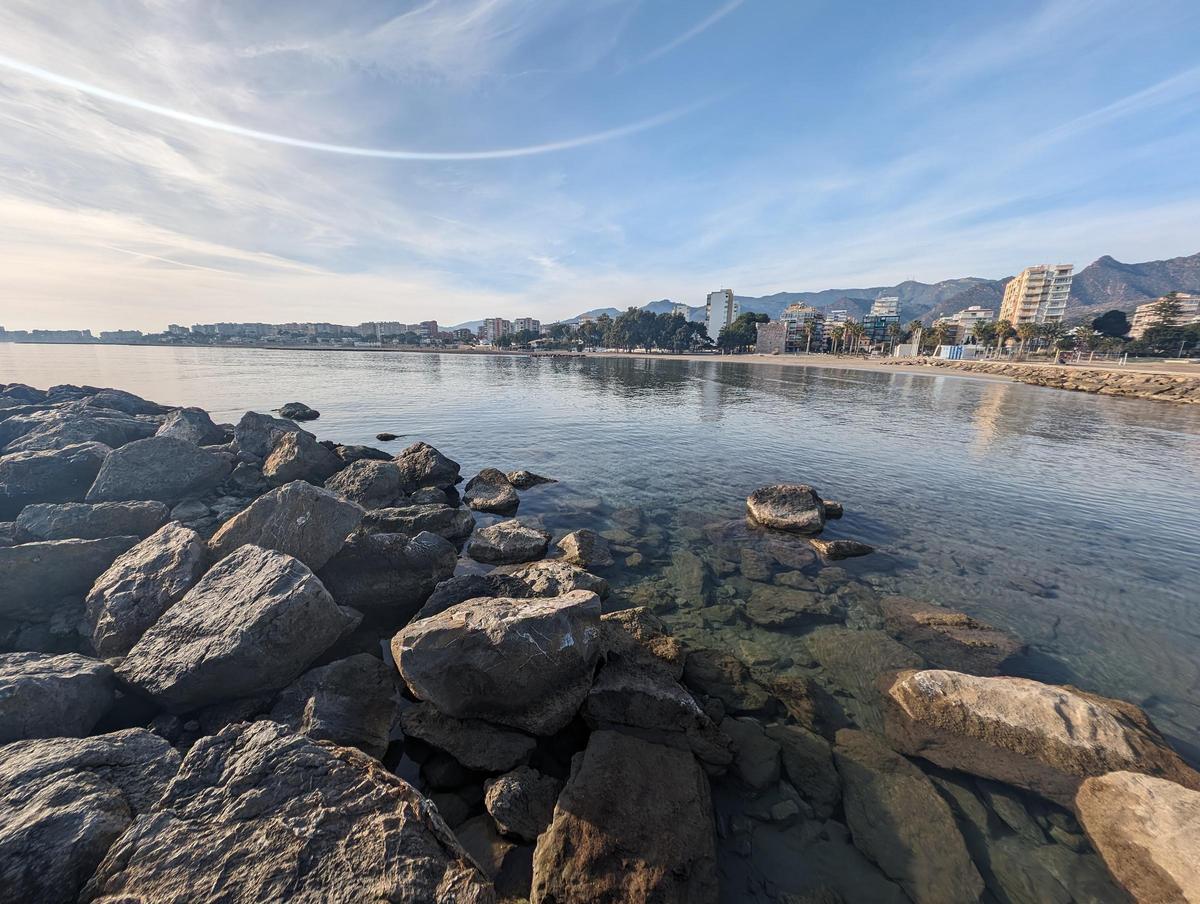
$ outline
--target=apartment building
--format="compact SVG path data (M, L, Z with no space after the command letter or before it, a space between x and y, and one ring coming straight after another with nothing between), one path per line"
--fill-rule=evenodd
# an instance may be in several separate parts
M1008 321L1014 326L1022 324L1038 324L1062 320L1068 303L1073 276L1073 264L1044 265L1027 267L1006 286L999 319Z
M721 329L733 323L739 314L739 306L735 299L733 289L723 289L708 294L706 301L706 309L705 322L708 336L715 341L719 336Z
M1140 339L1148 329L1161 323L1159 315L1155 308L1164 299L1161 297L1151 302L1138 306L1132 318L1129 336L1134 339ZM1200 295L1176 292L1174 296L1181 312L1169 325L1184 326L1200 322Z

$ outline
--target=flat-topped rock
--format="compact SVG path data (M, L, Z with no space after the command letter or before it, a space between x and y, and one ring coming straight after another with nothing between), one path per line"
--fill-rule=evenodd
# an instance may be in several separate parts
M607 540L591 529L578 529L563 536L556 545L565 560L581 568L603 568L611 566L614 562Z
M108 568L116 558L138 542L138 538L132 535L89 540L77 539L33 542L0 548L0 616L39 621L49 620L65 597L81 597L88 592L96 578Z
M160 436L167 436L187 441L199 446L223 444L226 440L225 431L214 423L206 411L196 407L186 407L171 410L164 418L155 435Z
M1161 737L1145 713L1134 705L1070 688L1010 677L980 677L942 670L902 671L886 684L886 731L889 741L904 754L922 757L938 765L1001 781L1033 792L1066 807L1073 806L1076 792L1084 779L1116 771L1132 771L1169 779L1200 791L1200 774L1186 765Z
M529 760L536 747L536 740L527 734L477 719L458 719L441 713L430 703L419 703L405 710L401 715L401 727L406 737L413 737L447 753L468 769L494 773L504 772Z
M111 448L101 443L89 442L65 447L61 449L11 453L0 456L0 519L16 518L26 505L36 503L83 501Z
M485 468L467 482L463 492L463 500L473 510L506 515L510 515L516 512L520 501L517 491L508 480L505 474L494 468Z
M83 736L89 733L114 703L115 683L112 670L108 664L73 653L54 655L32 652L0 654L0 744L35 738Z
M381 508L368 511L362 525L368 530L386 533L399 533L411 536L427 531L451 540L460 540L470 535L475 526L475 520L469 510L442 504L423 504Z
M154 500L170 503L178 502L189 495L201 493L218 485L231 473L232 465L228 458L205 450L189 442L167 436L154 436L132 442L113 450L107 457L86 497L88 502L136 500Z
M22 542L67 539L96 539L115 536L133 536L144 538L158 530L168 520L170 509L164 503L156 501L128 501L124 502L35 504L25 506L16 520L16 532Z
M880 602L885 621L885 628L889 634L921 655L931 666L980 675L997 675L1006 659L1024 650L1024 644L1016 636L957 611L899 596L888 596Z
M758 488L747 499L747 511L754 521L763 526L776 529L812 534L818 533L824 528L826 517L823 501L811 486L800 484L778 484Z
M418 611L439 583L452 575L457 563L457 552L449 541L433 533L423 532L413 537L404 534L355 532L333 558L319 571L318 576L338 603L384 619L393 626L406 622Z
M545 555L551 536L547 531L521 523L514 518L481 529L468 541L466 552L472 558L480 562L499 565L526 562L538 559Z

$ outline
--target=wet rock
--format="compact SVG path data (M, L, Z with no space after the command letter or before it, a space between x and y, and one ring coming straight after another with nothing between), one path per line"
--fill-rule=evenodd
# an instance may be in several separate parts
M139 818L111 849L84 891L84 899L160 901L190 899L197 889L220 889L222 899L234 904L279 900L351 902L384 898L400 902L445 902L449 904L493 904L495 895L428 801L372 758L356 750L319 743L270 721L233 726L199 741L189 750L176 778L151 813Z
M1200 774L1186 765L1164 741L1143 711L1131 704L1063 686L1048 685L1022 678L972 676L944 670L901 671L886 685L888 739L899 751L951 768L1023 788L1069 808L1083 779L1115 771L1134 771L1169 779L1192 789L1200 789Z
M320 570L343 546L347 537L360 523L364 514L362 509L326 490L315 487L303 481L293 481L266 494L222 525L209 541L209 547L215 561L248 544L285 553L298 559L313 570Z
M100 656L107 658L125 655L150 626L194 585L207 567L207 550L201 535L173 521L124 553L95 581L85 601L86 615L93 647Z
M531 904L571 904L600 901L620 902L663 901L715 904L719 897L711 800L708 780L689 752L654 744L617 732L595 732L559 798L550 827L540 836L535 847Z
M1200 901L1200 863L1197 845L1200 834L1200 794L1170 781L1133 772L1122 771L1090 778L1083 782L1076 797L1076 808L1086 832L1115 879L1139 902Z
M116 671L124 682L172 712L184 712L208 704L283 688L292 681L318 656L356 625L359 616L337 606L320 582L299 560L280 552L244 545L221 560L177 603L165 612L134 646Z
M392 639L391 650L400 672L417 698L431 703L444 713L463 719L482 718L538 735L554 734L571 720L586 696L600 651L600 600L594 593L575 591L556 598L475 600L459 604L438 615L411 623Z
M25 506L34 503L82 501L86 495L111 448L100 443L91 442L66 446L62 449L13 453L0 457L0 519L16 518Z
M468 510L443 504L427 504L372 509L368 511L363 523L365 529L376 532L405 534L411 536L427 531L451 540L460 540L470 535L475 526L475 519Z
M113 450L107 457L86 497L87 502L138 500L156 500L168 503L177 502L191 494L199 494L220 484L231 473L232 465L227 458L207 451L186 441L164 436L155 436L132 442Z
M601 615L601 641L605 658L623 660L641 669L657 671L676 681L682 678L687 653L682 644L669 634L664 623L645 607L635 607Z
M558 796L564 784L551 776L542 774L527 766L521 766L512 771L485 782L485 807L502 833L533 842L550 824Z
M318 419L320 416L320 412L300 402L291 402L284 404L279 410L280 417L295 421L305 421Z
M434 533L422 532L413 537L402 534L382 533L354 533L335 556L319 571L318 576L339 604L386 619L391 624L403 624L418 611L438 584L452 575L457 562L457 553L450 542Z
M350 464L326 480L324 488L367 509L397 506L407 493L400 468L392 461L381 461L366 459Z
M535 750L536 740L531 736L478 719L458 719L441 713L432 704L420 703L405 709L401 715L401 726L406 737L413 737L447 753L467 769L492 773L505 772L527 761Z
M556 544L566 561L583 568L602 568L612 566L614 560L606 540L590 529L578 529L567 534Z
M510 484L520 490L529 489L535 486L557 482L555 479L542 476L527 470L521 469L512 471L507 473L506 478Z
M504 580L503 586L508 586L508 579L520 581L528 590L514 596L537 596L542 597L557 596L575 590L585 590L596 593L603 599L609 595L609 585L607 581L580 568L560 560L539 560L534 562L498 566L489 576Z
M810 805L818 819L827 819L832 816L841 798L840 779L834 764L830 745L824 738L802 727L795 725L774 724L766 726L766 735L779 746L783 771L789 781Z
M23 739L87 735L113 704L115 684L111 667L105 663L76 654L50 655L32 652L0 654L0 745Z
M378 657L363 653L311 669L282 691L270 712L269 718L313 739L356 748L380 760L387 750L395 703L394 671Z
M503 473L493 468L485 468L468 482L463 493L464 502L473 510L508 515L515 513L519 505L519 495Z
M687 550L676 550L672 555L670 566L664 570L664 576L678 591L681 596L690 602L699 603L706 599L705 589L707 572L703 560L695 554Z
M823 505L825 516L827 520L834 520L842 518L844 514L844 509L841 502L827 500L823 500Z
M467 820L457 828L455 832L457 839L484 876L491 880L495 880L502 868L505 859L515 846L513 842L500 836L493 822L487 815L482 814Z
M684 684L695 693L719 699L728 711L734 713L758 714L768 711L773 705L772 697L751 675L748 668L738 659L716 650L691 650L687 656L683 676Z
M734 751L733 772L742 782L754 791L761 791L778 782L780 775L780 746L778 742L767 736L761 723L749 717L736 718L726 717L721 723L721 732L732 739Z
M742 548L740 552L740 570L743 576L748 580L761 582L770 580L772 572L773 559L756 550L749 548Z
M797 590L768 584L755 584L745 607L745 615L754 624L774 630L786 630L826 623L835 623L845 620L845 611L836 597L811 591Z
M823 694L816 682L805 676L789 674L770 676L766 685L771 694L777 698L788 715L802 726L810 730L815 730L818 723L823 721L821 701Z
M4 747L0 763L0 884L6 902L76 902L80 891L109 848L137 816L149 809L178 769L179 756L166 741L140 728L86 738L57 738L14 742Z
M808 541L826 560L835 561L849 558L866 556L874 552L874 548L869 545L853 539L841 539L823 540L814 538Z
M26 506L16 520L16 534L21 542L66 539L96 539L115 536L135 536L142 538L152 534L167 521L170 509L159 501L130 502L33 504Z
M876 862L889 877L900 883L914 901L953 904L977 901L984 885L971 860L950 809L921 771L887 747L879 737L865 732L843 729L837 733L833 756L844 784L843 793L846 816L856 846Z
M272 451L284 433L293 432L305 432L292 421L273 417L248 410L242 417L234 429L234 443L238 450L260 460L265 459Z
M932 666L981 675L998 675L1004 660L1024 650L1024 644L1012 634L972 618L960 612L902 597L891 596L882 598L881 605L887 632L899 641L917 652Z
M413 489L428 487L447 489L453 488L460 481L460 465L453 461L425 442L417 442L404 449L394 460L400 468L403 481Z
M527 562L538 559L545 555L551 536L547 531L523 524L515 519L510 519L481 529L467 542L466 553L477 561L492 564L509 564Z
M342 468L343 464L336 454L317 442L313 436L305 432L289 432L281 435L263 464L262 475L271 486L281 486L296 480L303 480L319 486Z
M747 511L756 523L766 527L803 533L818 533L824 528L826 516L823 502L811 486L797 484L780 484L758 488L747 499Z
M139 541L132 535L89 540L78 539L35 542L0 548L0 617L39 621L48 621L66 597L82 597L91 587L96 578L108 568L116 558Z
M376 435L376 440L383 442L390 442L395 440L399 437L395 434L386 432L381 432Z
M167 414L155 435L175 438L200 446L223 444L226 440L225 431L216 425L203 409L195 407L173 409Z
M858 630L837 626L826 626L815 629L804 637L804 643L820 666L823 678L846 696L837 697L856 726L878 732L883 732L885 700L878 684L880 673L920 667L925 664L918 655L879 630Z

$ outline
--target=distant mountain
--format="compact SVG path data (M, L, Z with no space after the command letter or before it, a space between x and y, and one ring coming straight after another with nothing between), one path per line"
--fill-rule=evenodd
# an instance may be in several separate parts
M1194 255L1166 260L1132 264L1122 263L1107 255L1102 257L1075 275L1073 282L1068 317L1092 313L1097 314L1109 309L1132 310L1139 304L1173 291L1200 293L1200 252Z

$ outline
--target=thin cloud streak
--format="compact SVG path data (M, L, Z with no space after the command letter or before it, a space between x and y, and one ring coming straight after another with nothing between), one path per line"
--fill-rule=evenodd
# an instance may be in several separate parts
M635 65L643 65L668 54L707 30L744 4L745 0L731 0L701 21L675 38L652 51L640 59Z

